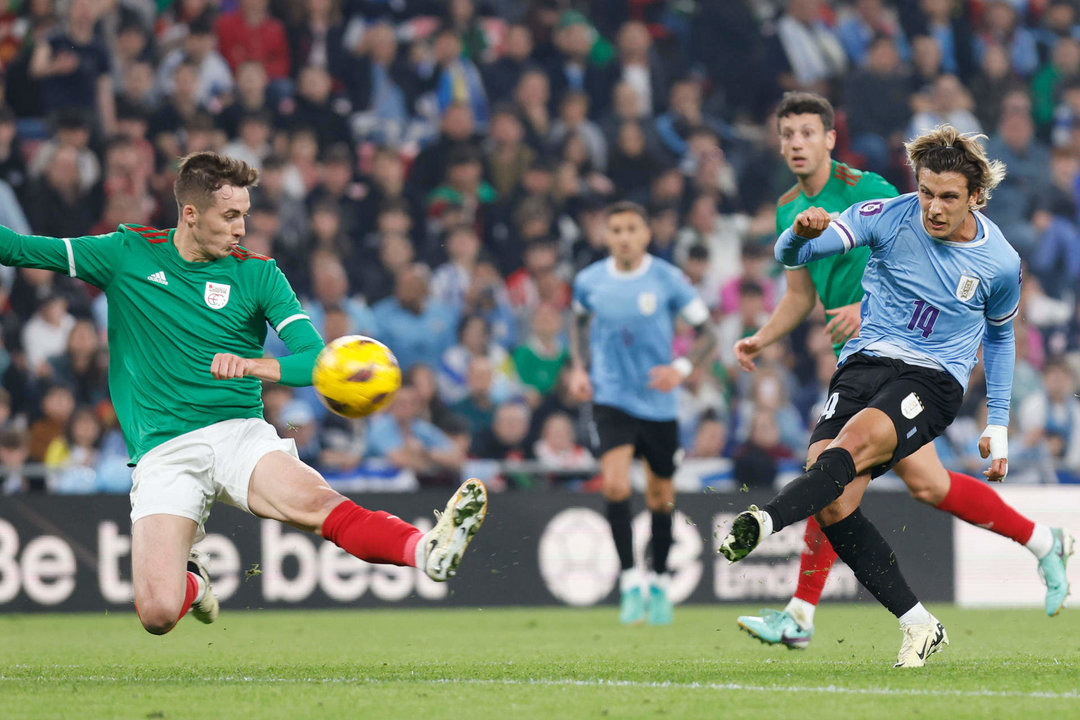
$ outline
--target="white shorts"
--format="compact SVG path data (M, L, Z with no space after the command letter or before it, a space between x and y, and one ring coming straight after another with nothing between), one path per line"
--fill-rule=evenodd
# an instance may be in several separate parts
M226 420L173 438L152 449L141 458L132 474L133 485L130 493L132 523L143 517L154 514L178 515L195 521L198 525L196 541L205 536L204 524L215 501L219 500L250 513L247 500L251 475L258 461L272 451L283 451L297 458L295 441L278 437L273 426L258 418Z

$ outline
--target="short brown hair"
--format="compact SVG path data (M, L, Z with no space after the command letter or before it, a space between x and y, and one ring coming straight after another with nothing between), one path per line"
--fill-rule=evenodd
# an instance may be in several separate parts
M211 206L213 193L227 185L243 188L256 185L258 180L258 171L243 161L207 151L191 153L181 160L174 184L174 193L181 212L184 206L190 204L201 210Z
M606 208L605 215L609 218L614 215L625 213L632 213L638 215L647 225L649 222L649 217L645 208L641 205L632 201L624 200L613 203Z
M951 125L942 124L904 144L910 164L917 180L921 169L926 169L934 173L957 172L965 177L969 194L978 188L982 191L974 209L980 209L986 205L994 188L1004 179L1006 170L1005 164L998 160L990 160L979 140L987 136L974 133L962 133Z
M777 121L781 119L792 115L817 114L821 119L826 132L834 129L835 117L834 109L828 99L821 95L815 93L802 91L789 91L784 94L776 111Z

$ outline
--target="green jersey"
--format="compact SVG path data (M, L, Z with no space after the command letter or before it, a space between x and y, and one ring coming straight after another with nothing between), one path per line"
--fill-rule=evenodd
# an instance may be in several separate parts
M0 262L6 265L50 269L85 281L105 291L108 302L109 383L112 399L133 464L154 447L176 436L228 419L262 418L261 381L255 377L215 380L209 371L215 353L224 352L247 358L261 358L269 321L293 354L281 359L283 384L310 385L314 359L323 343L274 260L239 247L229 256L208 262L184 261L173 242L173 230L161 230L135 225L121 225L116 232L103 235L61 239L39 236L24 236L0 226Z
M811 207L822 207L835 217L852 205L867 200L896 197L899 193L896 188L878 174L858 170L833 159L829 180L816 196L808 197L795 185L779 199L776 215L778 236L791 226L799 213ZM870 252L869 247L861 247L844 254L819 259L806 265L817 293L827 310L859 302L863 295L861 280ZM843 343L833 346L838 354Z

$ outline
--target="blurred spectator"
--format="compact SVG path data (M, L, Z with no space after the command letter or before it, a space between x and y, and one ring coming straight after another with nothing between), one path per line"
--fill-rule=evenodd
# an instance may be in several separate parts
M410 194L415 198L423 199L435 188L444 177L447 161L452 151L462 146L475 147L473 140L475 129L474 116L469 106L463 103L453 103L442 113L439 136L419 153L412 164L407 183Z
M304 307L316 329L326 338L326 314L331 309L339 309L345 313L348 325L345 334L378 335L378 329L373 312L361 298L349 295L349 283L343 265L335 254L323 251L313 256L311 260L311 280L312 296L304 301Z
M530 64L533 50L532 32L527 25L515 23L510 25L505 32L501 54L498 58L482 67L485 85L491 98L498 99L510 98L522 74Z
M1059 470L1073 482L1080 481L1080 434L1080 401L1077 397L1077 382L1074 372L1066 363L1059 361L1050 361L1043 367L1044 392L1027 398L1020 405L1018 415L1021 430L1024 434L1024 442L1029 445L1042 440L1046 443L1051 457L1059 463Z
M462 313L482 316L488 324L493 340L505 348L512 347L517 337L516 321L506 287L496 269L490 262L480 262L475 267L469 287L466 291Z
M669 59L668 63L660 58L652 44L652 38L646 25L640 22L631 21L626 23L619 29L616 39L617 55L613 70L618 80L629 84L637 93L641 111L654 115L662 114L667 104L667 97L663 90L671 85L672 75L678 75L683 69Z
M540 68L529 68L522 73L515 88L513 98L519 108L524 125L526 142L539 152L544 150L552 128L550 83L547 75Z
M398 392L388 412L372 416L368 428L367 449L369 457L384 458L397 468L414 472L423 485L457 483L458 473L465 457L447 435L430 423L420 417L421 401L416 388L404 384Z
M917 93L928 93L930 88L943 73L943 54L938 39L929 35L918 35L912 39L912 55L911 72L909 80L911 91ZM1000 55L1006 67L1011 71L1011 66L1006 52L1002 50ZM1001 46L989 46L994 49Z
M846 69L847 63L843 47L834 31L823 21L822 0L790 0L785 13L776 24L776 34L770 55L777 66L780 86L783 90L808 90L828 95L829 83L842 75Z
M707 304L714 307L718 301L720 288L728 281L742 274L742 248L750 227L750 219L740 213L721 215L718 211L718 201L715 195L704 193L695 198L686 215L687 225L680 230L676 238L675 259L680 266L687 260L691 246L701 245L706 248L709 260L706 285L710 296L705 297Z
M362 191L354 177L354 159L349 147L342 142L327 148L321 157L319 180L317 184L307 195L307 205L310 213L316 206L329 205L336 209L339 222L339 232L342 237L342 246L337 249L349 257L343 257L352 276L359 272L359 264L362 260L351 252L351 247L360 230L360 203L357 197Z
M470 454L475 457L500 460L522 460L530 457L527 440L530 424L530 410L524 402L508 402L497 407L491 426L474 434Z
M488 361L487 366L476 372L489 376L483 390L496 402L504 401L517 392L517 385L513 364L507 351L492 340L488 322L481 316L471 315L462 318L457 327L458 342L443 353L438 366L438 379L439 395L447 404L452 406L477 390L472 385L472 364L479 357ZM468 413L461 408L454 406L454 410L468 418Z
M779 461L791 459L793 455L792 450L781 443L780 434L776 419L770 411L760 410L751 415L747 439L735 450L734 476L737 484L751 488L770 489L775 484Z
M861 67L868 63L872 46L877 38L887 38L894 46L902 60L907 61L910 56L910 51L902 28L894 10L881 0L854 0L851 9L838 24L837 33L849 59L853 65Z
M474 228L468 225L459 225L449 229L445 236L446 251L448 258L447 262L438 267L432 276L431 291L433 299L441 305L460 307L464 304L465 296L472 282L472 277L479 259L480 247L480 240Z
M264 66L271 81L280 81L288 78L290 73L290 61L289 50L284 26L281 21L271 16L268 11L268 0L239 0L238 10L224 14L219 19L216 27L219 45L226 60L234 72L246 61L256 61Z
M485 157L485 162L487 177L499 197L508 197L514 192L526 171L536 159L537 153L534 149L524 144L524 128L515 105L503 104L495 107L492 116L491 130Z
M1022 24L1022 19L1016 7L1007 0L991 0L986 3L982 26L976 38L974 46L977 62L985 46L992 44L998 44L1008 48L1012 66L1021 76L1028 77L1034 73L1039 63L1038 49L1034 33Z
M51 471L50 488L52 492L67 494L90 494L98 491L96 469L99 458L99 446L103 430L96 414L91 408L83 406L75 410L68 422L65 432L50 443L44 457L44 463Z
M848 75L844 97L864 100L849 103L847 115L849 130L852 136L851 149L865 157L864 168L879 173L887 173L891 164L891 154L899 147L909 120L908 88L909 82L903 70L895 40L891 37L881 36L872 41L867 48L865 67ZM878 4L880 0L868 0Z
M405 191L406 168L402 156L391 147L381 147L375 151L370 164L370 170L364 175L363 184L356 189L357 201L358 233L366 237L376 230L383 231L387 229L412 235L413 229L410 201ZM394 213L393 221L400 224L392 228L386 228L384 216L388 211Z
M477 128L483 130L487 128L489 117L489 103L479 70L473 61L463 54L463 44L456 30L449 26L440 30L434 38L432 50L437 70L435 91L438 113L442 114L451 104L464 103L470 107Z
M63 435L75 409L74 397L70 389L64 385L52 384L43 392L41 403L42 416L31 424L29 430L29 459L34 462L43 462L49 446L55 439Z
M55 117L55 135L38 147L29 164L28 171L30 179L36 180L45 174L58 148L71 148L77 152L77 176L78 186L81 192L90 192L101 180L101 164L96 152L89 147L92 134L90 125L83 111L76 109L68 109L58 113Z
M972 79L970 86L973 97L978 98L974 111L981 126L985 128L993 128L998 127L1003 99L1008 92L1022 85L1022 81L1013 69L1006 49L998 44L992 44L987 46L982 54L979 73ZM1052 117L1053 106L1049 110Z
M64 352L55 354L47 359L50 366L47 375L55 381L72 388L76 403L82 406L95 406L99 403L108 400L108 355L104 350L97 330L91 321L83 319L73 321L66 339L66 347Z
M421 406L420 417L430 422L447 434L452 436L457 434L464 425L464 420L456 415L439 396L437 379L435 371L431 366L419 362L410 367L403 375L403 384L415 387L419 395Z
M317 65L307 65L300 70L298 76L297 92L286 120L294 127L308 127L314 130L321 148L328 148L337 144L348 144L351 138L346 118L351 106L346 99L335 95L333 89L333 78L325 68Z
M1039 201L1039 207L1032 217L1032 225L1036 235L1035 249L1030 258L1030 264L1047 293L1056 297L1077 296L1076 288L1080 286L1080 230L1077 226L1077 203L1073 192L1080 170L1080 162L1074 152L1067 150L1056 150L1051 154L1050 175L1052 186Z
M680 162L689 150L689 138L692 131L702 127L710 128L719 132L721 127L720 122L704 113L702 105L702 90L697 80L687 77L672 84L669 96L670 100L667 112L656 117L655 124L657 134L666 151Z
M562 337L562 318L559 310L548 304L539 304L532 316L531 331L526 341L513 349L513 360L517 376L526 387L533 388L540 397L549 393L555 385L561 368L566 364L569 354Z
M309 65L321 68L340 80L344 78L344 20L341 0L305 0L288 4L293 11L293 21L286 27L291 64L294 72L298 69Z
M558 412L547 418L542 427L540 437L533 446L533 455L544 468L563 471L593 471L597 465L589 450L576 442L573 424L569 416ZM561 484L583 480L584 476L575 477L567 474L562 474L556 478Z
M489 358L481 355L474 355L468 357L459 398L449 403L454 413L464 419L470 436L474 436L491 426L497 405L495 386L495 368ZM439 380L445 379L447 373L442 372Z
M661 160L649 150L643 126L636 122L628 121L620 126L612 149L609 156L607 172L620 196L640 202L646 202L648 197L650 181L660 170L662 166Z
M681 445L690 448L697 433L699 424L708 413L714 417L727 413L727 401L719 387L708 363L702 363L695 367L677 392L677 407Z
M944 72L957 75L962 78L970 78L974 69L972 25L967 3L954 0L919 0L917 13L908 13L912 20L912 31L908 35L927 35L933 38L940 51L941 67ZM917 61L924 48L913 42L913 56ZM903 12L907 3L901 3L898 8Z
M8 107L0 107L0 179L8 184L17 196L21 196L25 188L28 178L25 159L18 136L15 113Z
M270 143L272 128L272 120L270 114L265 110L248 113L239 119L237 138L225 145L222 149L223 154L244 161L256 169L261 169L263 161L269 156L272 150Z
M1036 124L1043 129L1049 128L1052 121L1055 108L1062 100L1064 87L1080 78L1080 41L1072 37L1063 37L1054 46L1051 62L1044 64L1032 78L1030 87L1033 106L1033 114ZM980 105L984 102L980 96Z
M231 101L217 113L216 122L230 138L238 135L240 123L243 118L252 114L270 110L267 90L269 79L263 65L255 61L245 61L235 71L235 91L231 96Z
M437 365L443 352L452 345L458 317L457 310L429 301L429 272L425 266L408 265L397 272L394 295L380 301L373 306L373 313L381 334L380 339L393 349L403 370L422 362L433 366Z
M552 125L547 142L553 147L560 147L572 136L582 141L588 159L587 170L603 171L606 166L608 149L606 140L598 125L589 119L589 96L581 90L570 90L563 95L559 105L559 117Z
M805 447L806 427L801 416L789 399L789 393L783 374L774 368L761 367L755 372L751 382L751 391L748 397L744 398L737 407L737 422L734 433L737 440L747 442L754 430L753 418L760 412L768 413L770 422L777 427L778 438L776 442L785 448L789 457L793 449ZM775 458L783 456L783 451L777 447L769 451L774 453Z
M69 335L76 323L75 319L68 311L68 303L66 297L61 294L54 294L44 300L34 315L27 320L22 331L22 344L30 369L36 374L46 376L50 374L49 360L62 354L67 347Z
M935 82L927 98L916 101L917 111L913 117L908 132L909 137L920 135L939 125L947 123L952 125L962 132L971 132L982 133L982 128L971 110L973 102L970 94L956 76L947 74L939 77Z
M443 181L428 194L426 204L429 234L438 235L452 223L447 221L455 209L460 212L459 221L481 225L486 208L496 201L497 193L483 178L483 167L480 153L472 147L460 147L453 150L446 159L446 169Z
M183 60L173 71L173 91L159 102L151 120L150 125L154 134L152 139L159 152L169 157L178 157L184 154L181 143L180 131L199 114L206 111L198 101L198 66Z
M217 49L217 40L210 18L204 15L191 22L181 48L177 48L164 57L158 68L156 86L156 91L159 96L171 94L173 90L174 74L175 69L181 62L188 62L197 67L197 86L196 95L198 102L207 108L222 96L232 92L234 85L232 71Z
M569 307L570 295L569 284L558 275L558 249L555 243L542 238L533 241L525 247L524 266L507 278L507 288L512 305L521 317L528 317L542 301L549 301L561 310Z
M29 454L29 450L25 432L11 428L0 430L0 494L12 494L24 492L43 492L45 488L44 479L26 475L25 467Z
M361 286L365 297L372 306L385 299L393 293L397 276L408 266L414 262L415 258L412 243L406 235L400 232L385 232L379 234L378 239L376 262L366 263L361 270Z
M607 52L593 53L598 44L606 44L583 13L573 10L565 10L560 15L555 29L554 42L557 53L552 56L548 69L553 96L560 104L567 93L583 93L586 99L586 106L592 106L595 114L603 113L610 101L613 75L608 64L611 59Z
M99 127L107 133L113 132L115 118L115 105L112 86L110 52L95 33L95 24L98 18L98 8L95 0L70 0L63 28L51 33L46 41L35 45L30 64L30 77L39 84L42 113L47 115L66 108L96 108Z

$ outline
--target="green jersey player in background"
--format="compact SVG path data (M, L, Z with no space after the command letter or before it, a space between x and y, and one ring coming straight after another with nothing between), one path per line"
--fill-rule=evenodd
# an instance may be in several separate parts
M438 581L451 577L486 511L486 491L475 479L462 485L433 529L427 534L389 513L368 511L335 492L316 471L298 460L294 441L282 439L262 417L261 382L298 386L311 385L313 365L324 344L275 261L242 248L250 187L257 183L258 172L242 162L205 151L183 158L173 185L180 215L176 229L161 230L129 224L105 235L63 239L21 235L0 226L0 262L9 265L50 269L85 281L105 291L108 302L109 380L112 399L133 464L132 509L132 567L136 610L146 631L166 634L189 609L201 622L212 622L219 612L203 557L191 548L202 537L211 506L218 499L262 518L271 518L320 535L365 561L418 567ZM280 359L262 357L268 322L293 353Z
M825 97L811 93L787 92L777 110L781 153L798 182L777 201L777 236L792 226L797 215L810 207L821 207L835 215L860 201L896 197L897 190L879 175L854 169L831 158L836 140L833 108ZM1064 566L1073 541L1066 532L1032 522L1007 505L993 489L972 477L945 470L931 442L896 465L895 470L907 486L913 497L970 523L993 531L1026 546L1036 557L1047 588L1045 606L1050 616L1058 614L1069 591ZM757 333L736 343L734 352L743 371L753 371L755 355L789 333L811 313L820 297L829 319L825 329L830 334L837 355L847 339L859 333L863 272L871 250L860 246L847 253L819 259L799 268L786 268L787 290L769 320ZM837 556L813 516L808 519L796 591L784 611L767 610L760 616L740 616L737 623L751 635L768 644L783 644L791 648L805 648L812 638L814 613L830 570Z

